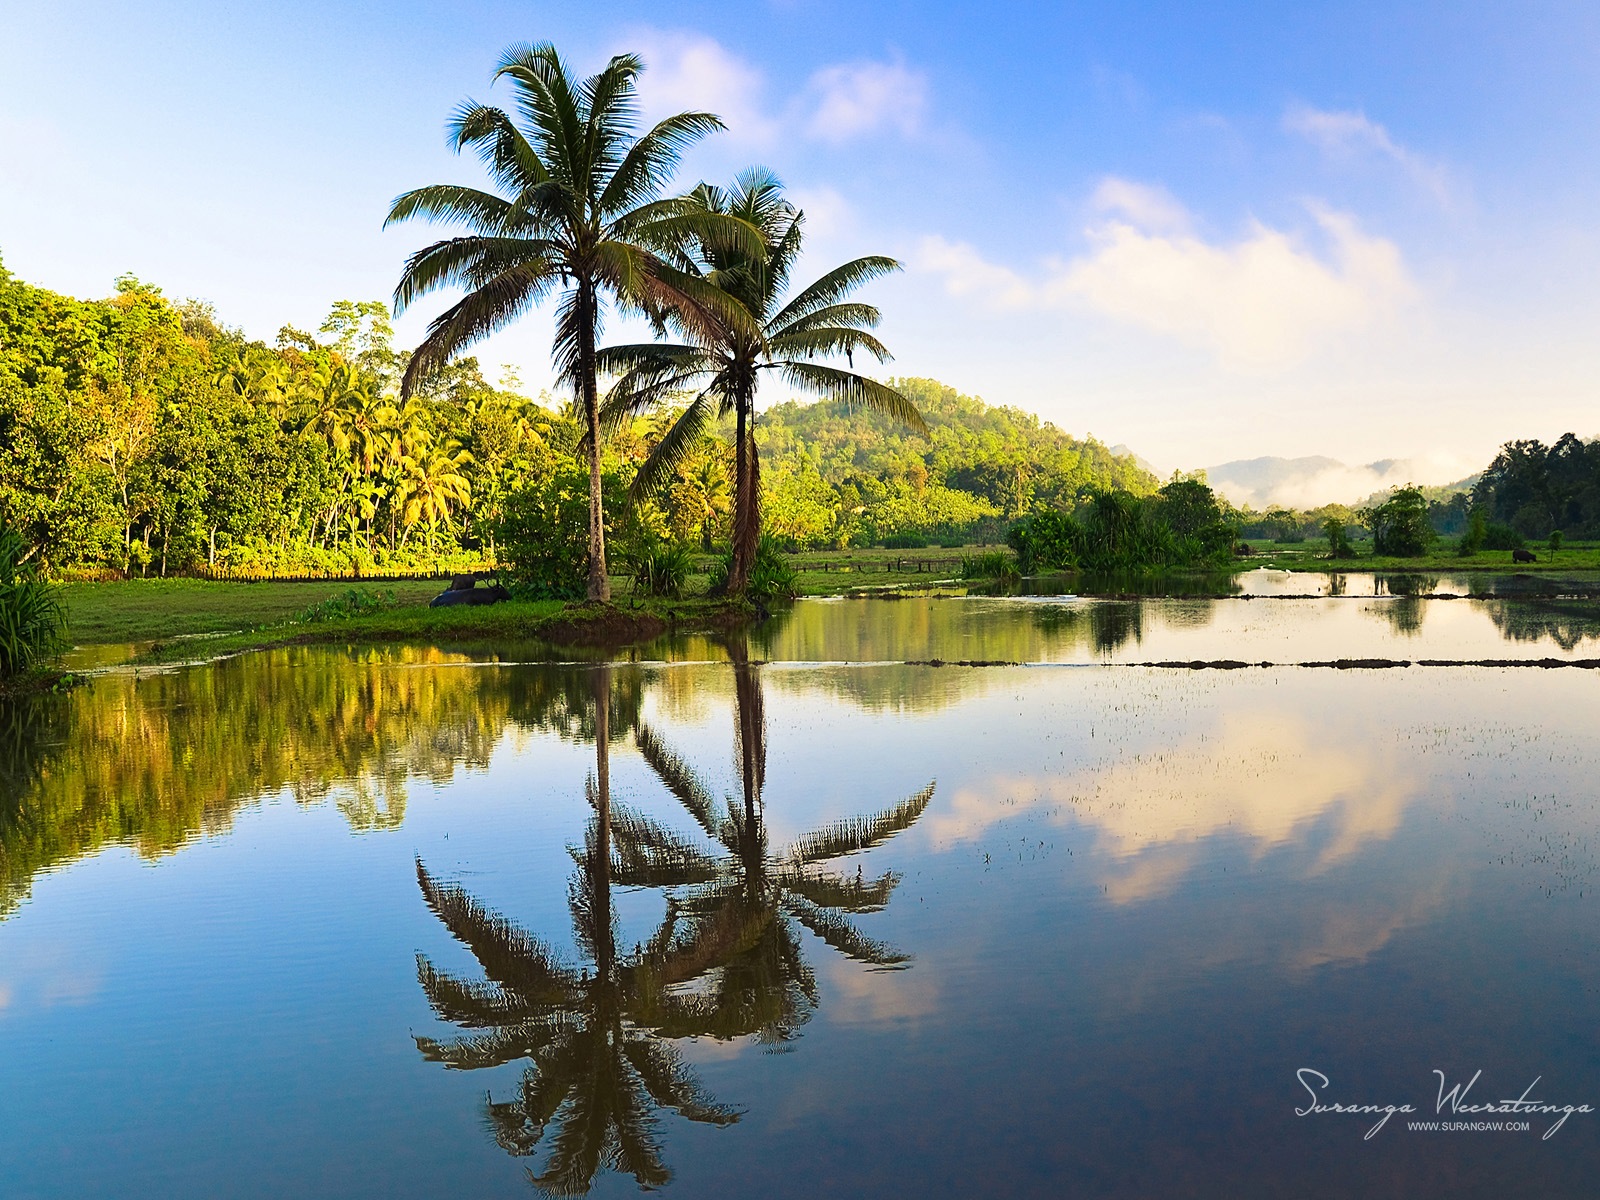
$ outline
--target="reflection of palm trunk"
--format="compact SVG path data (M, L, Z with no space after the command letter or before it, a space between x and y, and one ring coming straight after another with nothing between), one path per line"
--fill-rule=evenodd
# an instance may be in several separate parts
M738 738L737 750L747 822L754 828L763 785L766 752L763 692L756 668L749 662L747 644L741 639L728 643L735 673Z
M595 838L589 868L593 874L591 881L597 973L601 979L613 978L615 961L610 901L611 825L609 782L609 710L611 686L611 667L608 663L595 670L596 799Z

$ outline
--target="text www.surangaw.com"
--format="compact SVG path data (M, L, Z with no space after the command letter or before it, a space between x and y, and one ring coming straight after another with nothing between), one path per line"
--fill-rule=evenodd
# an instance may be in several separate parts
M1468 1098L1483 1073L1478 1070L1467 1083L1449 1087L1445 1071L1434 1069L1438 1082L1434 1116L1443 1116L1447 1110L1451 1119L1406 1121L1406 1129L1413 1132L1465 1133L1488 1132L1532 1133L1536 1117L1543 1128L1542 1140L1549 1140L1575 1114L1589 1114L1595 1111L1592 1105L1554 1103L1533 1094L1543 1076L1535 1078L1517 1099L1481 1101ZM1397 1115L1416 1114L1419 1108L1411 1104L1345 1103L1328 1099L1329 1077L1314 1069L1302 1067L1295 1074L1311 1099L1307 1105L1293 1109L1297 1117L1329 1114L1371 1116L1379 1118L1364 1133L1363 1140L1372 1139ZM1491 1120L1486 1118L1503 1116L1531 1118L1526 1120Z

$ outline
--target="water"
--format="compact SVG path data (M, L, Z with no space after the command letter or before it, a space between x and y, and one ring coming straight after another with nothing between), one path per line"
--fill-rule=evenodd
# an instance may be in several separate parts
M804 602L743 641L691 637L643 648L615 664L485 663L443 650L297 648L156 673L109 672L73 695L0 715L0 926L0 1192L8 1197L531 1196L546 1190L625 1196L645 1184L682 1196L973 1196L1589 1195L1599 1159L1600 1113L1544 1114L1443 1117L1528 1122L1529 1131L1412 1131L1406 1121L1437 1119L1438 1068L1474 1102L1519 1097L1600 1107L1600 958L1594 951L1598 672L1503 666L1185 670L1137 665L1154 661L1509 660L1593 658L1599 626L1580 602L1376 598L1354 577L1343 595L1314 600L925 600ZM1415 1107L1364 1139L1379 1116L1311 1112L1300 1068L1328 1077L1324 1101ZM1033 665L933 666L965 659Z

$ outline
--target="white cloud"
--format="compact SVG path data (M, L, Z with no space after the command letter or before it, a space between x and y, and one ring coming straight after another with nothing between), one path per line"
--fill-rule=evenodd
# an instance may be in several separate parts
M819 187L790 189L790 200L804 212L806 220L805 230L809 240L825 239L838 235L854 225L855 214L849 202L835 189L824 185Z
M767 80L762 70L704 34L645 29L631 31L625 41L639 52L647 65L639 84L644 110L652 119L688 109L711 111L722 117L728 128L725 138L752 146L770 146L786 135L799 135L833 144L881 133L911 136L920 131L928 95L927 77L897 58L889 61L864 60L825 66L815 71L790 103L771 107L766 100Z
M987 262L975 248L964 243L951 242L935 234L921 238L912 257L912 269L943 276L947 293L959 297L974 296L994 309L1011 310L1028 308L1040 302L1039 289L1008 268Z
M1234 504L1262 509L1271 506L1313 508L1330 503L1354 504L1382 491L1410 484L1427 485L1450 483L1465 477L1483 464L1451 454L1435 453L1414 458L1385 460L1356 467L1338 463L1256 486L1224 478L1212 480L1213 486Z
M1163 188L1154 187L1115 177L1106 177L1097 188L1091 200L1092 208L1101 213L1119 214L1135 225L1148 230L1165 230L1186 233L1191 225L1189 215L1182 205Z
M724 136L740 142L763 144L773 141L779 133L779 121L767 113L762 100L766 82L760 70L739 58L711 38L695 34L644 31L635 34L629 42L638 47L647 67L640 79L640 91L645 111L654 119L684 110L707 110L720 116L729 128Z
M919 131L927 97L927 78L898 60L886 62L863 61L826 67L813 74L808 90L808 104L814 105L804 128L811 136L834 143L888 130L909 137Z
M976 297L997 310L1085 308L1210 351L1224 366L1244 370L1282 369L1303 360L1336 335L1365 326L1413 296L1415 289L1395 244L1364 233L1351 216L1312 206L1310 212L1324 244L1320 253L1295 236L1254 222L1246 236L1232 243L1212 243L1189 231L1187 215L1165 192L1120 180L1107 180L1096 193L1096 207L1116 213L1087 230L1091 252L1068 262L1049 265L1044 278L1033 282L1007 267L987 262L973 247L936 237L924 237L912 262L918 269L943 276L950 295Z
M1430 194L1440 205L1449 208L1454 206L1454 190L1449 173L1443 165L1416 153L1395 141L1385 127L1359 112L1321 110L1302 105L1289 108L1283 118L1283 128L1311 141L1331 158L1347 161L1371 154L1382 156L1399 165L1418 187Z

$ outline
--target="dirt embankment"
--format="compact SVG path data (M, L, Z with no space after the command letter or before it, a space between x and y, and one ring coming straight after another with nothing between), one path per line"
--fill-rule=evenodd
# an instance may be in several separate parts
M683 607L657 610L623 608L611 604L592 602L571 605L560 613L537 624L530 632L538 639L555 645L607 649L647 642L668 632L717 632L740 628L766 615L761 609L733 601L714 603L691 603Z

